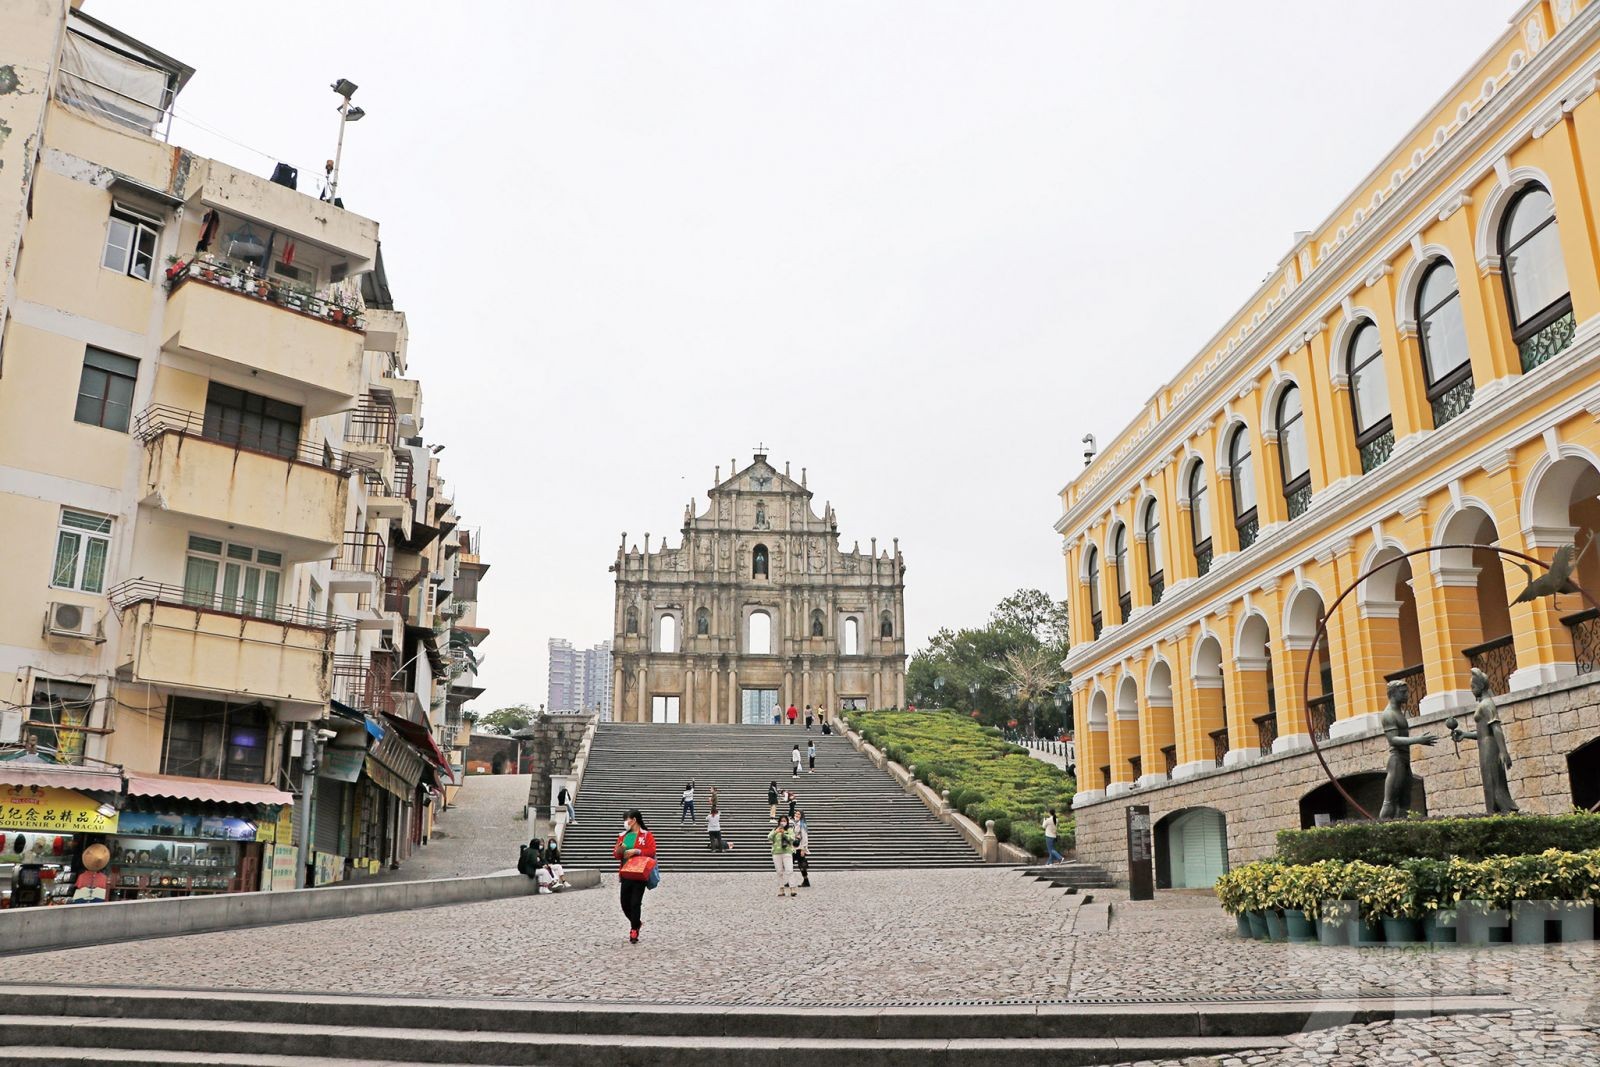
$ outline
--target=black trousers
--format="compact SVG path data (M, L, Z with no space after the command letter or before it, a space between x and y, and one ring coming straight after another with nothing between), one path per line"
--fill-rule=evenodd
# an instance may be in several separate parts
M631 930L639 930L642 926L642 903L647 885L641 881L631 881L623 880L621 884L620 900L622 910L629 921Z
M795 863L802 876L802 881L809 881L809 867L808 854L798 851L795 854Z

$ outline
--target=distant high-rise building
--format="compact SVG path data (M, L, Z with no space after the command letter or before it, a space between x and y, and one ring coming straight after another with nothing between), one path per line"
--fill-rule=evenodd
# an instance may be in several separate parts
M577 649L566 639L552 638L548 640L549 656L547 710L552 713L573 713L598 711L604 721L610 719L612 687L610 642L601 642L587 649Z

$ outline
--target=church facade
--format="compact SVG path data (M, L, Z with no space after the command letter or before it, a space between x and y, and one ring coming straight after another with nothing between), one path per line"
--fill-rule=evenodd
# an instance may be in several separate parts
M817 515L803 469L799 482L776 470L759 451L751 464L722 481L719 472L703 513L686 506L679 545L652 549L647 532L642 551L624 536L611 570L615 577L613 720L626 722L771 723L776 708L901 707L905 703L904 564L897 540L881 553L874 537L868 551L841 550L836 516L830 503Z

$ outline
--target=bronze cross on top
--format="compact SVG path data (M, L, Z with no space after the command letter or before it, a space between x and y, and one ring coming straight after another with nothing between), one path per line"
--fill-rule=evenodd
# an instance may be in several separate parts
M755 454L764 455L767 453L767 447L763 444L758 444L755 449Z

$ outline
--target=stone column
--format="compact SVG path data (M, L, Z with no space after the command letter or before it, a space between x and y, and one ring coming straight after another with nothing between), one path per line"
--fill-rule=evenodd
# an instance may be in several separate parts
M1230 747L1225 759L1225 766L1237 766L1259 760L1260 754L1259 728L1254 720L1269 711L1270 657L1243 656L1234 658L1231 674L1231 690L1228 703L1228 724Z
M651 722L650 709L650 696L647 689L647 671L643 666L637 669L637 679L636 722Z
M1461 651L1481 643L1483 635L1477 591L1478 569L1467 559L1465 567L1439 553L1431 570L1419 573L1420 568L1413 568L1412 588L1415 595L1427 690L1421 704L1422 714L1465 707L1473 703L1470 691L1470 664ZM1412 557L1413 564L1424 557Z
M695 706L696 691L695 682L695 671L692 663L686 663L684 670L684 694L682 700L682 708L681 721L690 723L708 721L700 717Z
M612 707L612 719L617 722L627 721L624 707L625 693L623 681L624 673L619 659L613 670Z

